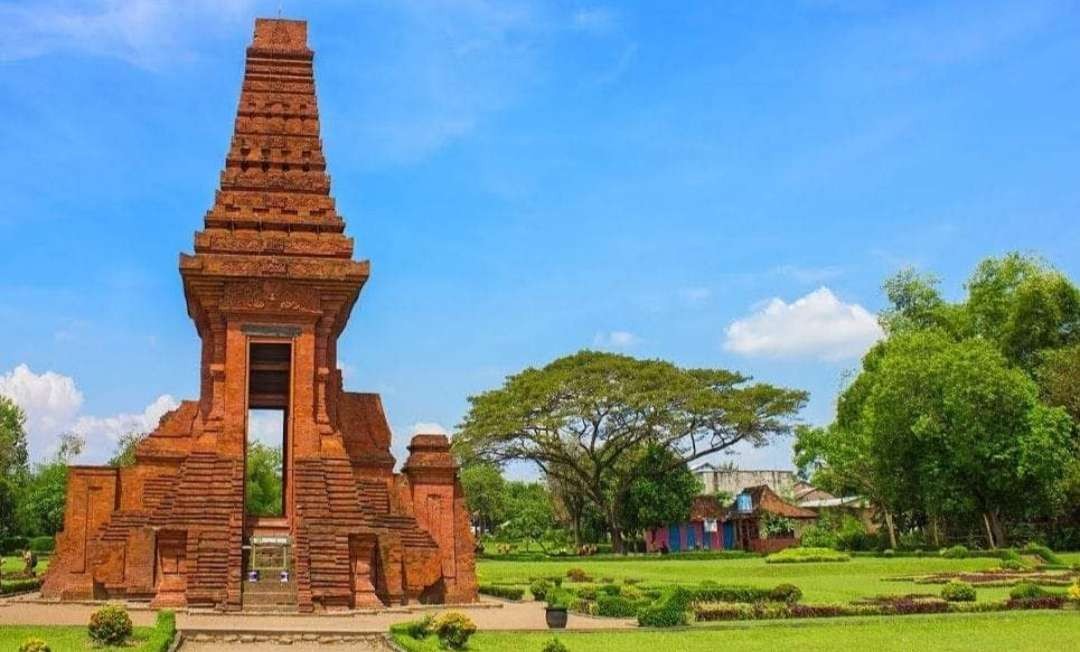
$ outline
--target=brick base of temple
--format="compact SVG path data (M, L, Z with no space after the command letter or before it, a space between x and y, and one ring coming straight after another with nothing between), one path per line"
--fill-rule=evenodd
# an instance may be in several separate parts
M134 467L70 467L65 525L42 589L44 597L59 599L137 599L162 607L198 606L237 611L246 603L245 547L254 536L250 517L245 517L243 460L199 449L200 429L196 402L186 402L163 419L159 428L140 444ZM456 470L445 435L416 435L402 473L393 473L388 450L379 455L358 445L346 446L343 455L295 459L295 509L288 523L278 527L290 543L290 581L295 583L293 606L300 611L375 607L413 602L472 602L476 597L472 535ZM377 395L344 393L341 400L364 419L351 419L352 426L371 424L388 432ZM355 431L341 434L347 443L379 441L378 434Z

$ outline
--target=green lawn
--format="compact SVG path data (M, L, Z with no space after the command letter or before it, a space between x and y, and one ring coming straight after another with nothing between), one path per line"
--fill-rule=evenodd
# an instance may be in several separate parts
M88 636L86 627L68 626L33 627L27 626L0 626L0 650L7 652L17 650L23 642L30 638L44 639L52 652L82 652L86 650L138 652L163 652L167 649L175 634L175 621L172 613L167 611L158 612L155 627L136 627L129 645L118 647L99 647L94 645Z
M1080 649L1080 615L1075 612L1010 612L985 614L820 620L791 623L761 623L675 630L563 633L557 636L571 652L613 652L722 649L743 652L776 652L780 650L798 650L802 652L830 652L836 650L872 650L876 652L908 652L914 650L930 650L948 652L995 650L1043 652ZM553 635L546 633L508 633L480 632L471 640L469 649L479 652L538 652ZM419 652L433 652L439 648L430 644L408 648Z
M518 561L480 560L477 565L480 583L506 583L527 584L530 577L559 575L564 576L568 568L581 567L598 581L602 578L621 580L629 577L651 583L679 583L696 584L708 579L723 584L739 584L768 587L783 583L794 583L804 591L803 602L848 602L857 598L880 594L900 594L916 592L935 593L940 591L940 585L917 585L913 583L885 581L887 577L994 568L999 564L994 558L951 560L938 557L908 558L857 557L847 562L832 562L785 564L766 564L762 558L681 560L676 557L632 557L621 560L598 560L578 559L543 561ZM1008 594L1005 588L978 588L979 600L994 600L1003 598Z
M20 572L25 568L21 556L6 556L1 558L2 560L0 567L4 573L13 572ZM43 573L48 568L49 562L49 557L40 555L38 557L38 564L36 570L39 575Z

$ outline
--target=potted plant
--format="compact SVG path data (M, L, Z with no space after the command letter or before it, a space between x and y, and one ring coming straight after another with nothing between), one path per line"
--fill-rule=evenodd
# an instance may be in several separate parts
M565 590L555 589L547 592L546 615L546 622L549 628L556 629L560 629L565 628L567 623L568 600L568 594Z

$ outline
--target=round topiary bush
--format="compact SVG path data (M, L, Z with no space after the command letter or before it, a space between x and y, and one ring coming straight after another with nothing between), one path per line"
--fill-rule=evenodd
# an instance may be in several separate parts
M18 652L51 652L50 648L44 640L36 638L30 638L23 642L18 649Z
M570 652L566 645L561 642L558 638L552 638L543 645L541 652Z
M942 557L953 559L962 559L968 557L969 551L967 547L962 545L956 545L949 548L945 548L941 549L940 553Z
M952 602L974 602L976 599L976 589L969 583L956 580L951 580L943 586L941 593L941 597L947 601Z
M802 597L802 592L800 588L795 585L788 583L777 585L777 586L770 590L769 595L769 599L776 602L783 602L789 604L797 603Z
M575 567L568 569L566 575L569 580L573 582L583 583L584 582L590 582L592 579L584 569Z
M435 618L431 625L431 629L435 633L443 647L453 650L460 650L465 648L469 639L476 631L476 625L468 616L459 612L444 612Z
M94 642L104 645L120 645L126 642L131 635L133 630L132 620L123 606L115 604L110 604L99 609L92 614L88 629L89 636Z
M1036 599L1044 597L1050 594L1041 587L1031 582L1020 582L1011 589L1009 595L1012 600L1023 600Z

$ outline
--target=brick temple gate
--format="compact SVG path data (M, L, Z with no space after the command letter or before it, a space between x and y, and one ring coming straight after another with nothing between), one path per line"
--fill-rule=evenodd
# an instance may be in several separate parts
M416 435L401 473L395 473L388 426L378 394L344 392L337 364L337 343L369 274L369 262L352 260L353 242L336 210L322 149L307 26L303 21L258 19L247 58L234 134L213 204L195 238L194 254L179 257L188 311L202 340L200 399L181 403L137 448L135 465L125 469L71 466L63 531L41 592L47 597L62 599L111 598L147 599L160 606L194 605L234 610L261 604L302 610L377 606L409 602L468 602L476 599L472 537L455 466L445 435ZM283 416L282 516L273 518L249 516L245 507L245 461L250 409L279 410ZM260 568L263 553L277 556L278 567Z

